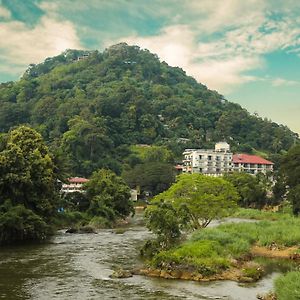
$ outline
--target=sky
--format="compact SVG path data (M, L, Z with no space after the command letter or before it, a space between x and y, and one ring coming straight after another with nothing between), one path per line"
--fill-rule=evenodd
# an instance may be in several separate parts
M102 50L114 44L122 42L148 49L172 66L179 66L188 74L211 89L216 90L230 101L239 103L251 113L256 113L265 118L271 119L280 124L286 125L294 131L300 133L300 1L294 0L150 0L0 0L0 82L17 80L30 63L41 63L45 58L57 55L67 49L77 49Z

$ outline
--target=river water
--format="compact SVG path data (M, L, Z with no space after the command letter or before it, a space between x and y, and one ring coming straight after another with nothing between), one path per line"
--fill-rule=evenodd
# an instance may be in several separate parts
M145 240L150 237L150 233L139 223L137 218L132 223L123 234L118 234L113 230L102 230L97 234L68 234L60 230L52 240L44 244L0 248L0 299L16 300L21 299L76 299L80 300L87 299L145 299L154 300L159 299L163 300L174 299L217 299L248 300L256 299L257 293L265 293L271 290L273 285L273 279L279 274L277 264L271 265L269 272L263 279L254 284L246 284L242 285L229 281L222 281L205 283L144 277L136 275L126 279L113 279L109 277L117 267L121 267L125 269L130 269L142 264L138 256L138 250Z

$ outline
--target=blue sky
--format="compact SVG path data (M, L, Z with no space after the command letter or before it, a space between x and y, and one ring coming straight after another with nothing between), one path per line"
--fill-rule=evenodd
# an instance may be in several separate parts
M249 0L245 1L237 0L108 0L0 0L0 82L18 79L28 64L41 62L47 57L56 55L68 48L102 50L111 45L122 41L148 49L173 66L179 66L200 82L224 95L228 100L239 103L249 111L283 124L300 134L300 0Z

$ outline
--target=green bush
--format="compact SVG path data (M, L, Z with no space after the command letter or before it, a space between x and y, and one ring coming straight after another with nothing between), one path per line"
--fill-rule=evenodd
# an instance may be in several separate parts
M281 276L275 280L275 292L277 296L278 300L299 300L300 298L300 272L298 271L293 271L295 272L290 272L286 274Z
M0 215L0 244L7 244L16 242L20 242L26 240L43 240L52 232L51 227L47 225L43 219L32 211L26 208L22 205L19 205L12 207L8 210Z
M77 211L64 211L66 212L57 213L55 220L55 225L58 227L75 226L79 226L86 225L88 222L88 216L84 213Z
M99 229L103 228L107 228L112 226L112 223L107 219L103 217L99 216L96 216L94 217L90 220L89 225L95 228L99 228Z

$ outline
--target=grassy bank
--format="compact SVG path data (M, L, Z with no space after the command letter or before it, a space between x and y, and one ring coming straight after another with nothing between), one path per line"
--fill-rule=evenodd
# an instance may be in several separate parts
M288 219L291 217L291 213L276 212L253 209L239 208L232 217L247 219L260 220L274 220L272 221L283 219Z
M275 221L266 220L254 223L234 223L224 224L214 228L208 228L200 230L194 233L190 239L178 246L166 251L162 251L153 257L149 264L154 268L171 270L178 269L190 270L192 272L197 272L204 276L210 276L233 268L242 269L242 273L238 276L243 276L252 278L257 276L257 266L244 267L242 264L251 258L251 251L254 246L259 247L264 247L266 252L271 252L275 249L279 251L291 246L294 252L299 252L298 248L300 245L300 219L289 216L284 216Z

